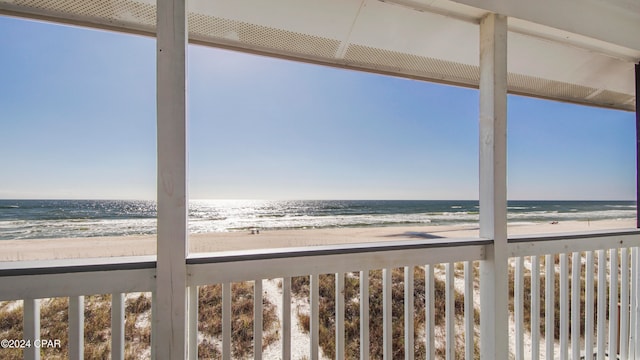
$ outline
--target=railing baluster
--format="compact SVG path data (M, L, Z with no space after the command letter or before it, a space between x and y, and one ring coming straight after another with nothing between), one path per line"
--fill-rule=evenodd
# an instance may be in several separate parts
M231 337L232 331L231 314L232 300L231 287L231 283L227 282L222 284L222 355L224 360L231 360Z
M198 288L197 286L189 286L188 291L188 315L189 319L188 324L188 356L190 360L198 360L198 313L199 312L198 303L199 299Z
M156 333L157 327L156 321L157 311L157 295L155 291L152 291L151 294L151 347L151 360L156 360L156 348L155 344L157 340L157 331Z
M425 297L426 305L425 303L426 343L427 360L435 360L435 293L434 270L433 265L427 265L425 268Z
M474 282L473 275L473 266L471 261L466 261L464 264L464 279L465 283L464 294L464 306L465 308L464 313L465 335L465 360L474 360L474 305L473 282Z
M531 256L531 303L530 328L532 345L532 360L540 360L540 284L540 261L538 256Z
M524 360L524 321L523 317L524 313L524 271L523 258L518 256L515 260L514 289L514 305L515 337L515 358L518 360Z
M405 333L404 331L405 339L405 360L414 360L414 266L406 266L404 269L404 305Z
M254 350L254 360L262 360L262 342L263 320L263 288L262 279L256 279L254 282Z
M318 360L319 356L319 274L311 274L310 277L310 356L311 360Z
M610 266L609 277L609 331L609 359L613 358L614 355L618 354L619 344L618 333L619 329L618 324L618 304L619 306L618 297L618 249L610 249L610 253L609 262Z
M633 309L634 314L633 315L634 319L635 319L633 331L633 343L634 355L636 358L640 357L640 292L640 248L636 247L634 249L635 255L633 258L635 269L634 276L635 274L635 280L633 286L635 287L634 294L635 305Z
M629 312L630 320L629 318L630 325L629 323L628 358L631 359L635 359L635 342L636 314L635 310L636 306L637 294L636 285L637 287L636 280L638 275L637 270L638 272L636 257L637 248L633 247L635 248L631 248L631 253L630 258L631 262L630 297Z
M360 305L360 360L369 360L369 288L369 270L362 270L360 273L359 285Z
M572 268L571 273L572 277L571 284L571 343L571 358L575 360L579 360L580 356L580 324L581 318L580 305L581 283L580 279L581 261L581 256L580 252L574 252L572 255Z
M392 340L393 336L392 331L392 269L386 268L382 270L383 298L383 359L388 360L392 360Z
M627 248L621 248L621 275L620 304L621 302L620 311L620 360L627 360L628 358L629 323L629 284L630 280L629 273L629 253Z
M554 359L554 331L555 327L554 323L555 301L554 293L555 273L554 255L546 255L545 258L545 329L546 355L546 359Z
M639 276L638 271L638 248L634 246L631 250L631 289L629 290L630 294L629 315L629 359L635 359L636 349L636 337L638 334L637 330L638 318L637 308L638 306L638 280Z
M445 299L446 303L445 310L446 345L446 360L455 360L455 301L454 278L454 264L450 262L445 265L445 274L446 278L445 283Z
M282 279L282 288L283 292L282 297L282 358L284 360L291 360L291 277L286 277Z
M124 332L125 312L124 302L125 298L123 293L112 293L111 322L111 340L112 344L111 351L111 360L124 360L125 336Z
M562 253L560 256L560 360L568 360L569 329L569 299L568 292L569 294L568 271L568 258L566 253Z
M606 318L606 255L604 250L598 250L598 287L597 310L597 360L604 360L606 340L605 332Z
M335 280L335 329L336 359L343 359L345 356L345 329L344 325L345 311L345 273L337 273Z
M593 348L594 315L594 255L593 251L588 251L586 254L586 267L585 272L586 276L585 283L585 335L584 333L585 341L585 356L592 360Z
M30 341L31 346L24 348L24 358L27 360L40 360L40 349L33 346L34 341L40 338L40 299L25 299L23 303L23 339L26 341Z
M69 298L69 360L80 360L84 359L84 296L73 296Z

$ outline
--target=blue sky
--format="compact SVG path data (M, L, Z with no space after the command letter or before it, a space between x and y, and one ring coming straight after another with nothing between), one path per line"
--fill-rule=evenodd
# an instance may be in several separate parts
M307 199L478 199L478 92L474 90L279 60L190 45L189 52L189 134L190 198ZM155 39L0 17L0 161L0 198L90 198L155 199L156 184L155 69ZM635 115L630 113L510 96L508 155L509 199L635 199Z

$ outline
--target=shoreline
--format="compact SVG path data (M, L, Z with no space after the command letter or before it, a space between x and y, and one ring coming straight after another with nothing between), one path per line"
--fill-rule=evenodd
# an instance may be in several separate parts
M257 234L242 232L198 233L189 235L189 247L191 253L311 246L424 239L453 238L478 238L479 234L478 225L445 226L439 225L426 225L422 226L402 226L281 230L264 230ZM156 253L156 235L93 237L2 240L0 244L3 250L0 254L0 261L6 262L15 261L48 260L58 259L153 255ZM508 235L541 234L562 233L636 228L636 219L620 219L622 220L565 221L554 224L549 223L508 225Z

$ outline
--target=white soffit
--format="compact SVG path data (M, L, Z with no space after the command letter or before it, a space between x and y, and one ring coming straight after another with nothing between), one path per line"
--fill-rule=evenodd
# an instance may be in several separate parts
M488 11L462 3L473 1L422 0L235 0L188 0L190 41L197 43L304 61L477 88L479 79L478 60L479 21ZM509 92L577 103L628 110L635 110L634 64L640 62L640 48L630 47L629 34L622 34L619 41L602 40L615 38L615 34L608 33L598 39L582 34L554 28L526 19L511 17L508 22L509 30L508 50ZM0 13L16 16L150 35L154 36L156 7L154 0L0 0ZM637 11L640 19L640 9L626 0L611 0L627 6L620 11L622 25L629 23L629 12ZM493 1L480 1L488 9L497 6ZM615 12L609 11L608 20L615 19ZM518 13L519 9L505 9Z

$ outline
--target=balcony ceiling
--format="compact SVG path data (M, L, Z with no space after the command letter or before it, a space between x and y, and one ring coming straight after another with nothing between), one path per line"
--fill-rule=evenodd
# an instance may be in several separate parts
M188 0L189 39L194 43L322 64L477 88L479 80L479 20L490 11L509 16L508 53L508 90L512 93L631 111L635 110L635 89L634 66L640 59L640 3L634 0L549 0L527 1L475 0L270 0ZM9 15L154 36L156 7L154 0L0 0L0 13Z

